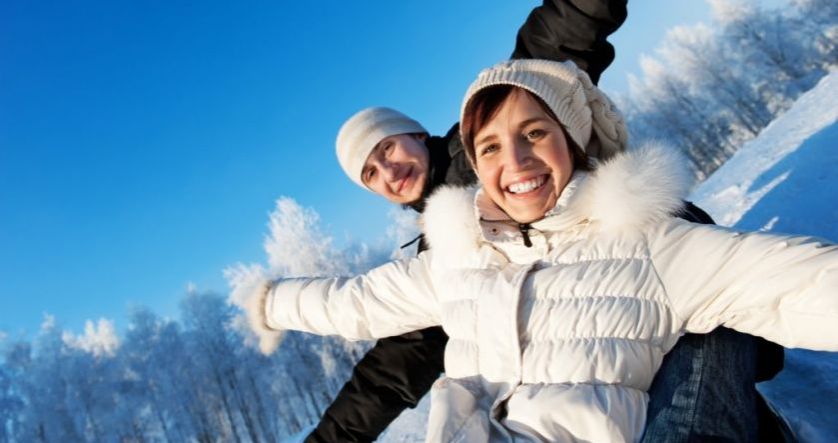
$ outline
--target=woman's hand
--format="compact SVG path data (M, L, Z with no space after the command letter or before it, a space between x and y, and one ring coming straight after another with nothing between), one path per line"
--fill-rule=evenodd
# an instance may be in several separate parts
M267 324L266 317L265 303L274 282L267 277L263 269L259 266L245 267L241 266L227 272L227 277L232 287L230 301L243 310L247 324L258 340L258 347L263 354L269 355L278 347L281 342L284 331L270 328Z

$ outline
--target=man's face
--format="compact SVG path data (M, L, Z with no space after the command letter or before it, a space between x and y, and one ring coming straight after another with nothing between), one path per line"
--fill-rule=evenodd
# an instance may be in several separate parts
M424 142L425 136L413 134L399 134L383 138L371 152L366 161L362 171L362 181L369 189L393 203L400 204L405 204L414 202L421 198L429 168L429 154Z

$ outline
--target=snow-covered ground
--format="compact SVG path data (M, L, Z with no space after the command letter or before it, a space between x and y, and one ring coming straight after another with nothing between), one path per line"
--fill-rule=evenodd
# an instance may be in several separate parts
M838 70L820 81L816 87L799 98L791 109L764 129L758 137L745 145L727 162L695 190L692 197L697 204L708 211L719 223L745 230L760 230L817 236L838 243ZM758 386L772 405L786 417L795 433L803 442L833 442L838 440L838 379L838 353L827 353L802 350L787 350L785 368L775 379Z
M838 241L838 115L838 70L824 78L816 87L799 98L793 107L763 130L759 136L741 148L736 155L693 191L691 199L711 214L719 224L749 230L760 230L818 236L833 242ZM762 383L759 387L774 408L780 411L802 442L830 442L838 440L838 422L834 418L838 410L838 354L788 349L784 371L771 382ZM427 396L416 409L405 411L379 440L385 442L420 442L424 440L424 426L427 416L429 400Z
M838 117L838 72L834 72L821 80L817 86L799 98L794 106L764 129L757 138L747 143L731 158L693 192L692 199L715 218L718 224L749 230L766 230L824 237L834 242L838 240L838 188L838 148L838 128L835 124Z

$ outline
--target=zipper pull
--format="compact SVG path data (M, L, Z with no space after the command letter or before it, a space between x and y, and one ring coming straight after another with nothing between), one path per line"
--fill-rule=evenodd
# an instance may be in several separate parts
M528 233L531 228L531 225L527 223L519 223L518 227L523 237L524 244L527 248L532 247L532 243Z

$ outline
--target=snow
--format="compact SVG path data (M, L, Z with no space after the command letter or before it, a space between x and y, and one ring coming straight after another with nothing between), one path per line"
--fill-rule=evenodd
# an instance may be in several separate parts
M835 145L838 138L838 70L820 81L816 87L799 98L794 106L764 129L758 137L745 144L739 151L710 177L693 191L691 199L711 214L720 224L746 230L758 230L818 236L833 242L838 241L838 179L838 150ZM767 398L772 406L781 412L800 441L815 442L834 441L838 433L838 423L833 419L838 407L838 384L833 375L838 373L838 354L789 348L786 352L785 369L773 380L759 385L759 389ZM416 409L405 411L380 438L380 442L423 442L429 401L427 395Z
M80 349L97 356L106 355L113 356L119 346L119 338L116 332L113 322L107 319L99 319L96 324L89 320L85 324L85 330L84 334L76 335L70 332L65 331L62 335L62 339L66 345L72 348Z
M833 71L814 88L800 97L792 108L765 128L757 138L747 143L730 159L693 192L692 199L709 213L721 224L745 230L757 230L817 236L834 243L838 240L838 164L838 71ZM838 354L789 348L786 352L785 368L774 380L758 385L773 407L782 413L799 439L808 442L832 442L838 435L838 423L834 419L838 406L838 383L833 376L838 373Z
M825 204L836 201L836 191L828 184L836 179L835 165L838 153L834 148L834 140L838 140L838 127L834 124L838 118L838 72L832 72L810 91L799 98L791 109L767 126L756 139L750 141L693 192L692 199L715 218L719 224L750 230L760 229L772 216L780 219L774 231L825 236L834 241L838 238L834 223L838 218L838 206Z

